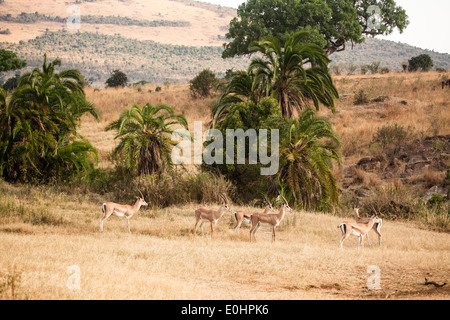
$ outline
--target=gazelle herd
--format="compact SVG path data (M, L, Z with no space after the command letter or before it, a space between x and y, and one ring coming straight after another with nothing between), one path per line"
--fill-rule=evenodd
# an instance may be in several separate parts
M285 217L287 211L291 211L288 201L280 194L284 202L278 213L272 213L274 209L272 204L266 195L265 197L267 204L263 212L236 211L233 215L236 221L235 231L238 232L243 221L251 225L250 232L250 242L256 241L256 234L261 225L267 225L272 227L272 242L275 242L275 231ZM353 212L355 221L344 221L337 226L341 231L342 235L339 242L340 248L343 248L343 242L351 235L358 236L358 248L363 245L363 238L366 236L369 243L368 232L373 229L377 233L379 246L381 243L381 233L382 219L375 215L369 218L363 218L359 216L359 209L355 208ZM127 229L130 233L130 220L133 215L138 212L141 206L147 206L148 204L144 199L142 192L138 190L142 197L138 197L134 205L123 205L112 202L106 202L102 204L103 215L100 222L100 231L103 232L103 222L112 215L125 218L127 223ZM211 227L211 231L210 235L212 240L214 233L214 227L222 216L227 212L231 211L230 205L227 196L222 193L218 193L223 202L217 210L201 207L195 210L195 225L193 231L195 237L198 224L200 221L200 228L203 236L203 224L208 221Z

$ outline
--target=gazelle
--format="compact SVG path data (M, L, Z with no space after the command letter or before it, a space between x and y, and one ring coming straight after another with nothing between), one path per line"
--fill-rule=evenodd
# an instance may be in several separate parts
M225 213L227 211L231 211L226 195L222 194L223 193L218 193L223 200L223 204L218 210L214 210L202 207L198 208L195 212L196 221L194 229L194 238L195 236L198 223L201 221L200 227L203 235L203 225L206 221L210 222L211 226L211 239L213 238L214 226L218 221Z
M251 222L252 226L250 232L250 243L252 240L252 234L255 241L256 241L256 233L262 224L272 225L272 242L275 242L275 232L276 228L281 222L285 216L286 210L290 211L292 210L289 205L286 199L280 194L284 201L284 203L280 209L279 213L275 214L253 214L251 217Z
M358 208L354 208L353 214L357 223L361 223L365 224L369 223L370 218L363 218L359 216L359 210ZM378 242L380 246L381 244L381 238L382 240L381 232L382 220L383 219L379 218L380 222L374 224L372 228L377 234L378 236ZM366 237L369 245L370 245L369 236L367 232Z
M238 211L233 214L236 221L235 231L238 231L241 226L242 222L251 223L251 216L254 214L269 214L269 213L274 211L272 204L268 199L269 198L265 197L267 202L264 212L256 212L242 211Z
M344 221L338 226L341 230L342 234L340 241L340 247L343 248L343 243L350 235L354 235L358 237L358 249L361 245L363 248L363 238L373 227L375 223L380 223L381 219L374 215L369 220L367 224L355 222Z
M112 202L103 203L102 208L104 214L100 222L100 231L103 232L103 222L109 217L113 214L116 216L126 218L128 232L130 232L130 218L139 210L141 206L147 206L148 204L144 199L142 192L138 190L142 197L137 197L137 200L134 205L123 205Z

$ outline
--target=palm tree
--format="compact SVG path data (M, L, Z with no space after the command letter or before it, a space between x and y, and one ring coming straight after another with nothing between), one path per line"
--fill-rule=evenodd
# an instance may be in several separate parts
M140 106L135 104L129 109L123 112L119 119L109 124L105 130L117 130L117 134L116 138L122 138L114 151L115 156L123 152L126 162L126 168L132 170L137 169L137 175L147 175L156 174L161 175L166 169L172 165L171 154L171 148L178 143L171 140L171 135L173 131L173 126L180 126L187 129L187 121L183 115L175 115L173 110L170 106L164 105L159 105L155 107L148 103L141 108Z
M36 68L29 72L22 75L18 82L18 87L11 97L10 103L12 108L26 108L41 112L48 116L48 123L37 123L45 129L45 124L51 126L56 125L63 135L75 130L83 114L90 113L94 118L98 120L99 116L94 106L87 101L83 88L85 81L83 76L79 71L74 69L64 70L58 73L55 72L56 67L61 66L61 62L58 58L47 64L46 54L45 53L42 69Z
M271 96L278 101L282 115L291 118L296 111L300 111L307 106L310 99L318 111L320 103L334 112L334 99L340 97L332 81L328 68L329 60L323 49L316 45L304 42L310 34L308 32L300 31L288 37L283 47L279 40L273 36L267 37L260 41L251 43L249 50L254 53L259 53L263 56L253 59L247 71L254 73L256 82L262 86L267 96Z
M213 117L212 122L212 127L213 127L221 123L227 116L227 114L232 106L237 103L248 101L255 104L259 103L262 99L266 97L265 93L257 82L257 80L254 73L250 71L238 71L230 74L227 80L221 83L216 88L223 91L216 104L212 108L212 113Z
M81 169L85 172L93 167L92 160L96 160L96 150L76 132L83 114L89 113L98 119L98 115L94 106L87 101L83 90L84 78L78 70L64 70L58 73L54 69L62 63L57 59L49 63L45 54L42 70L37 68L21 76L18 82L18 86L7 103L1 103L0 122L3 130L0 134L0 172L8 180L22 179L26 181L35 180L44 181L56 176L66 176Z
M280 147L280 170L278 176L273 182L273 186L278 186L279 183L286 185L292 194L296 201L306 209L313 209L326 210L331 206L339 203L337 184L332 172L333 168L333 160L341 165L340 144L340 140L329 121L323 118L317 117L314 110L306 109L300 113L298 119L286 120L280 132L281 136Z

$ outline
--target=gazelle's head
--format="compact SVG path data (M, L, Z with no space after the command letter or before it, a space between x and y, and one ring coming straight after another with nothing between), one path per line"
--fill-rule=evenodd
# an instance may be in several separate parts
M376 215L374 215L370 218L374 220L374 223L381 223L382 221L382 220L379 216L375 214Z
M269 209L270 211L274 211L273 205L272 204L269 200L267 196L265 196L266 202L267 202L266 209Z
M231 211L231 208L230 208L228 200L225 194L218 192L219 196L223 199L223 202L222 207L228 211Z
M280 194L280 195L284 201L283 207L288 211L292 211L292 209L289 205L286 199Z
M148 204L144 199L144 197L141 191L139 190L138 190L141 196L142 197L137 197L137 199L139 202L141 206L148 206Z
M148 206L148 203L143 199L145 198L137 197L137 199L139 202L141 206Z

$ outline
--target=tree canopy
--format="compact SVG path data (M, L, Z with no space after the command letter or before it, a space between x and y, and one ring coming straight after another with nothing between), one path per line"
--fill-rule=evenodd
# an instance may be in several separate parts
M0 72L3 72L16 70L21 69L27 66L27 62L16 57L18 56L14 53L14 52L2 49L0 49Z
M125 73L117 69L111 72L111 76L107 79L105 83L107 86L108 87L123 87L127 85L128 81L128 79Z
M0 174L6 181L47 182L57 179L64 180L70 178L76 173L87 175L93 169L94 163L97 159L97 151L89 142L77 133L77 129L84 114L88 113L98 120L99 116L94 105L87 101L83 88L85 81L81 73L74 69L63 70L57 74L56 67L61 66L61 61L57 59L49 63L45 54L42 69L36 68L22 75L18 80L18 86L8 99L4 90L0 90Z
M428 54L421 54L421 55L411 58L408 62L408 70L412 72L417 71L420 69L423 71L430 71L434 64L431 58Z
M345 50L345 42L362 43L365 36L388 35L396 29L402 32L409 23L405 10L395 4L395 0L343 0L339 1L329 0L249 0L238 7L238 17L231 19L229 30L226 36L231 42L224 44L223 58L233 57L250 53L248 47L253 41L257 41L266 36L274 36L284 41L289 34L302 30L310 32L310 41L322 47L328 55L334 52Z
M304 31L300 31L287 37L283 46L277 37L269 36L265 37L260 41L254 41L249 48L250 52L259 52L259 56L252 59L247 71L241 71L230 74L228 81L221 84L224 92L217 103L213 108L213 122L220 123L233 103L249 100L257 104L263 97L271 97L277 100L282 115L291 118L300 111L310 106L311 101L317 111L321 104L334 112L335 108L334 100L339 97L337 90L334 85L328 67L329 59L322 48L312 43L306 43L311 34Z
M174 130L174 126L182 127L188 129L186 118L182 115L175 114L172 107L162 104L155 107L148 103L142 107L136 104L122 113L118 120L112 122L106 127L106 131L115 130L117 131L116 139L120 137L120 141L113 152L115 156L123 155L125 162L125 167L131 173L135 173L141 175L163 174L166 170L172 166L171 150L176 143L170 139Z

